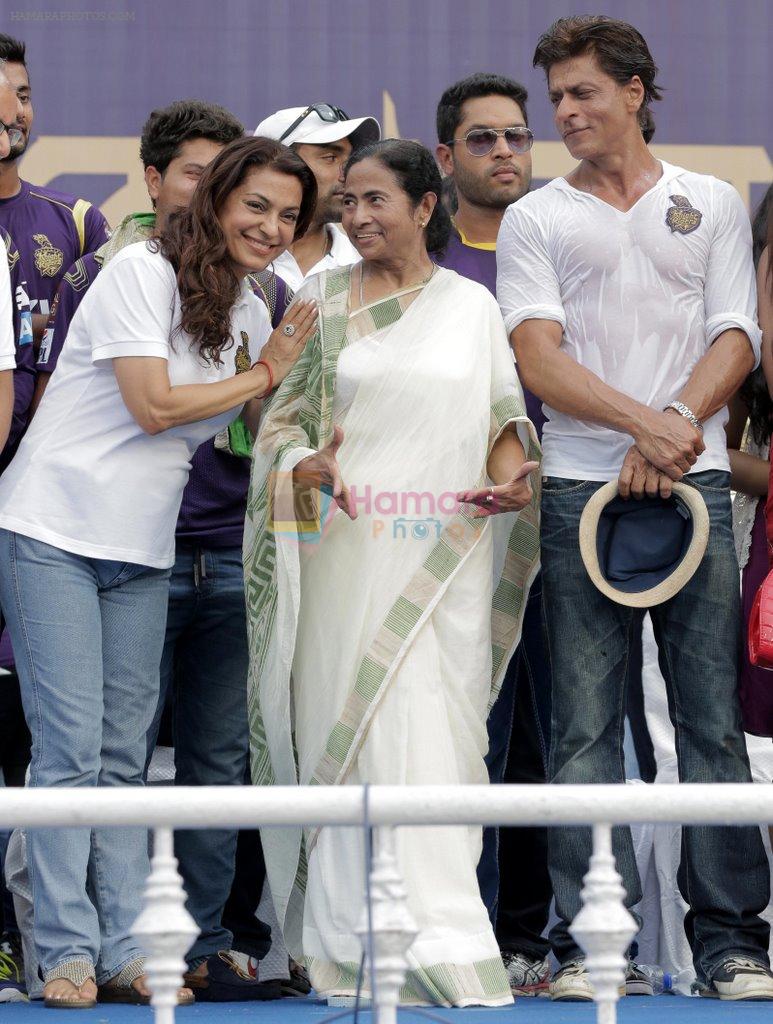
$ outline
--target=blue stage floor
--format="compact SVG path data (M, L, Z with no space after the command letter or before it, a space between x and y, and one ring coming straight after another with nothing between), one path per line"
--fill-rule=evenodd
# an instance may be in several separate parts
M685 1022L696 1024L767 1024L773 1020L773 1003L729 1002L665 995L653 998L627 998L618 1003L618 1021L622 1024L674 1024ZM321 1024L340 1012L310 998L248 1004L224 1004L202 1003L178 1011L177 1020L184 1024ZM589 1024L595 1020L595 1006L588 1004L551 1003L548 999L520 998L513 1007L493 1009L432 1010L433 1014L455 1024L506 1024L513 1020L523 1024ZM68 1010L60 1024L152 1024L152 1011L147 1007L99 1006L91 1011ZM4 1024L51 1024L60 1019L54 1011L46 1010L41 1002L18 1004L0 1004L0 1021ZM407 1009L399 1012L400 1024L420 1023L423 1017ZM361 1012L361 1024L373 1024L370 1012ZM429 1024L428 1018L423 1016L424 1024ZM338 1020L351 1021L351 1016Z

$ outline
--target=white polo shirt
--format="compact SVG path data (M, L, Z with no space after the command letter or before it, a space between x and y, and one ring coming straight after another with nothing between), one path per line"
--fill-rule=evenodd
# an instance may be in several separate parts
M321 271L351 265L360 261L361 257L341 227L335 224L328 224L324 226L330 239L330 250L304 275L290 250L286 250L274 260L273 265L276 274L283 279L292 291L296 292L307 279Z
M153 436L144 432L124 404L112 364L115 357L146 356L167 359L170 384L214 383L236 373L235 356L241 347L243 366L255 361L272 331L266 307L245 282L231 314L233 345L221 353L222 365L207 364L191 346L190 336L173 330L180 321L180 303L173 267L161 254L151 251L145 241L124 248L106 266L89 289L72 320L57 368L17 453L0 480L0 526L83 556L167 568L175 563L175 524L194 451L239 415L241 406L210 419L171 428Z
M4 241L0 237L0 371L14 369L16 365L15 355L14 318L15 307L14 307L6 248Z
M664 163L661 179L626 213L558 178L508 207L497 240L497 295L508 332L527 319L553 319L563 326L562 350L616 390L660 411L677 397L699 361L722 331L735 327L746 333L758 362L762 335L756 322L756 296L749 218L737 191L726 182ZM543 433L543 474L558 477L604 481L617 477L632 437L567 415L543 405L548 420ZM729 468L724 427L728 412L725 408L703 423L706 448L691 472Z

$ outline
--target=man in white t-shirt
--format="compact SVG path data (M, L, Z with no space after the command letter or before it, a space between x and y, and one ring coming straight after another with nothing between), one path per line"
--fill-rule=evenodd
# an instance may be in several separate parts
M543 596L553 673L552 781L560 783L623 782L622 748L626 667L632 638L641 627L641 612L614 603L595 589L580 558L578 528L583 507L603 482L617 477L622 497L670 494L672 481L683 479L702 493L712 522L707 551L694 577L674 598L650 610L676 728L682 782L751 782L736 694L740 631L739 582L731 529L728 462L724 432L727 402L760 358L750 228L742 202L730 184L659 162L646 147L654 129L648 103L660 98L654 62L643 38L631 25L603 17L575 17L558 20L540 39L533 62L545 70L557 128L578 166L568 175L528 195L507 209L497 242L498 296L525 385L543 400L545 410L542 515ZM758 828L685 827L679 884L690 909L685 922L701 994L727 999L773 998L773 977L768 967L769 928L760 916L769 899L769 871ZM550 864L559 921L550 936L560 967L550 988L554 999L588 999L591 993L580 950L566 929L580 908L579 893L590 850L589 829L551 829ZM639 902L640 889L629 829L620 829L614 845L630 907Z
M339 108L325 103L318 103L305 107L289 108L278 111L261 122L253 134L274 139L292 147L311 169L317 181L318 196L314 219L307 232L274 261L274 269L295 293L306 279L324 270L350 265L359 261L360 256L340 227L343 196L343 169L348 158L355 149L380 139L380 126L376 119L368 116L351 119Z

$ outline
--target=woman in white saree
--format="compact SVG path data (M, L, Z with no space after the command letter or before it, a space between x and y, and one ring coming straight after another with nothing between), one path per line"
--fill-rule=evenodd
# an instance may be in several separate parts
M428 255L447 240L448 224L439 201L441 181L432 154L416 143L392 140L359 151L348 164L343 224L364 262L314 277L301 292L320 304L319 330L266 412L256 445L245 535L245 567L251 654L250 691L253 779L256 784L485 784L486 714L520 634L521 615L538 557L538 511L537 443L522 398L499 309L484 287L433 265ZM397 853L418 935L408 955L411 968L400 1000L448 1005L499 1005L511 1002L509 985L475 877L481 842L480 828L404 828L397 830ZM291 955L305 960L316 992L327 997L354 995L361 951L355 932L363 907L363 842L357 829L262 830L270 889Z

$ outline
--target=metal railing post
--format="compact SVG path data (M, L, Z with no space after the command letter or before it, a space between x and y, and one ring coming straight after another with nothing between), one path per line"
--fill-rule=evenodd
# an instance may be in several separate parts
M184 956L200 931L185 907L185 894L173 849L173 831L169 828L156 828L154 832L153 856L144 894L143 909L133 925L132 934L147 955L146 968L155 1024L174 1024L177 996L186 966Z
M612 851L611 826L603 823L593 825L593 849L588 872L584 877L581 895L583 906L568 930L586 954L585 962L597 1009L597 1024L616 1024L616 1006L621 990L624 992L628 948L637 930L636 921L624 905L625 893Z

